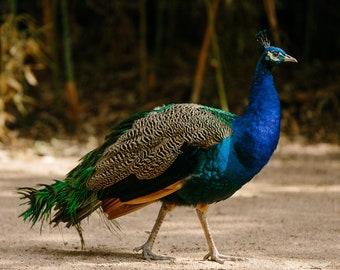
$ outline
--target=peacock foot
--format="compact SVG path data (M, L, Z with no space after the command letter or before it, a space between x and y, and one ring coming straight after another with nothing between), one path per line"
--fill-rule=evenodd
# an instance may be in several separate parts
M134 247L133 251L137 252L142 250L142 254L144 258L145 259L149 261L154 260L175 260L175 258L167 256L157 255L152 252L148 244L147 243L143 245L135 248Z
M242 257L232 256L225 255L217 253L215 253L211 254L210 252L206 255L205 255L203 259L206 260L214 261L219 263L222 264L225 262L223 261L246 261L247 259Z

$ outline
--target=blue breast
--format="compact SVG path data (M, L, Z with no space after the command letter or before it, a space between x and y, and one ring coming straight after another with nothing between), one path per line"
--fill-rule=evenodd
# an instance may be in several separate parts
M234 148L232 137L231 137L224 140L219 144L209 149L209 151L204 151L200 153L198 165L195 168L194 174L192 176L176 194L184 204L193 205L200 203L212 203L229 198L231 196L246 183L252 179L254 175L258 173L261 168L257 167L250 168L241 163Z
M246 183L252 179L268 162L278 143L280 130L280 105L277 93L273 83L273 79L270 73L266 72L265 74L256 75L249 99L249 103L244 115L232 121L233 135L225 139L217 145L213 146L207 150L200 150L197 164L194 168L194 173L191 178L187 180L182 188L175 194L181 199L183 204L211 203L226 199L232 195Z

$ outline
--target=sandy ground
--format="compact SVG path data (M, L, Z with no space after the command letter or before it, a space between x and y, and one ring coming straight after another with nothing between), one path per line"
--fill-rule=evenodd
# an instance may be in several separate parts
M199 223L194 210L189 208L178 208L168 216L162 227L154 248L154 252L175 257L174 261L149 262L142 259L140 254L133 252L133 248L144 243L156 217L160 205L157 203L119 219L122 229L119 233L113 233L106 229L98 214L93 214L83 227L87 250L81 251L78 236L74 229L54 228L44 225L41 234L39 225L31 229L29 225L16 217L25 209L19 205L18 197L13 190L20 186L31 186L37 183L49 183L52 178L60 178L77 163L80 154L76 145L53 146L44 151L42 147L11 152L0 150L0 269L188 269L272 269L340 269L340 146L324 145L304 146L297 144L281 143L268 166L251 182L230 199L212 206L209 215L210 226L220 252L230 255L245 257L247 261L218 263L201 260L208 249ZM89 149L80 149L83 153Z

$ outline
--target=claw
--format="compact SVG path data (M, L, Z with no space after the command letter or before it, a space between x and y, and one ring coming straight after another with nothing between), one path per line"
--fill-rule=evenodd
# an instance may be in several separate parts
M225 255L217 253L218 254L213 254L209 253L204 256L203 260L208 260L217 262L221 264L225 263L223 262L226 261L246 261L247 259L242 257L232 256Z
M145 244L144 245L134 248L133 251L137 252L142 250L142 254L144 258L145 259L149 261L154 260L169 260L174 261L175 259L175 258L167 256L158 255L154 254L148 246L149 245Z

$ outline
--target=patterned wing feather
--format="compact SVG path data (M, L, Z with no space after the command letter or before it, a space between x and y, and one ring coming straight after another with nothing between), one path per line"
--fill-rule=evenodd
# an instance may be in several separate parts
M176 159L181 152L181 148L185 143L194 146L206 148L218 143L225 138L231 135L232 131L228 124L206 107L194 104L175 104L156 109L133 123L132 127L120 136L115 143L106 148L102 156L96 164L96 169L90 180L88 181L87 186L90 190L99 190L110 186L133 174L139 179L152 179L162 174Z

